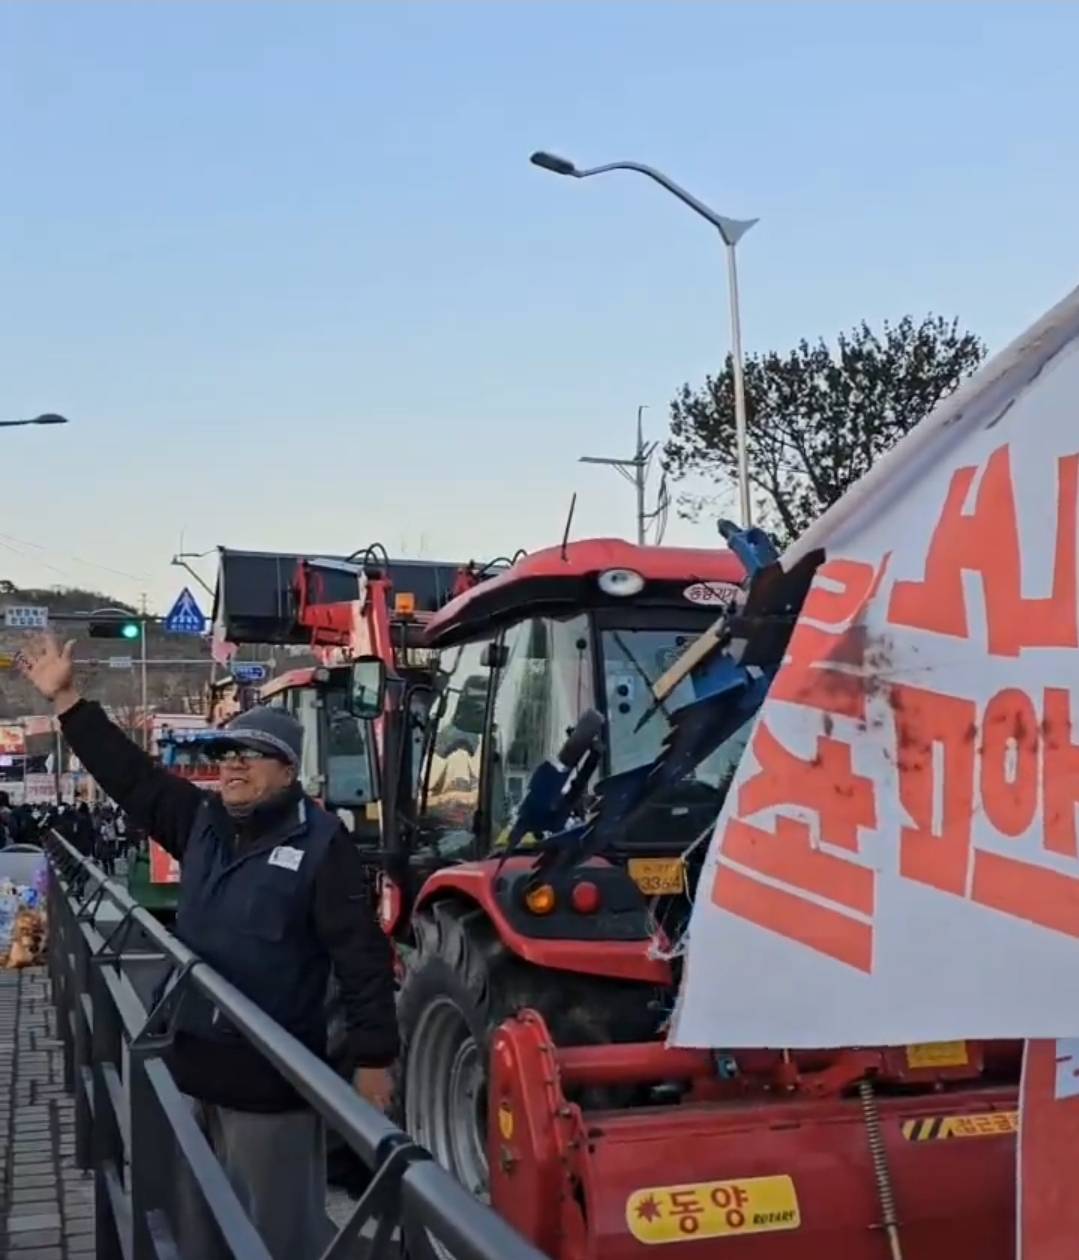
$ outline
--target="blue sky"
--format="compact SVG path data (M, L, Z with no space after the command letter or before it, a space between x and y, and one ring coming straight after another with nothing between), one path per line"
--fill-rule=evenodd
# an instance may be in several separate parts
M68 428L0 431L0 576L45 584L87 582L163 606L181 584L167 562L178 543L344 551L378 538L393 552L457 558L539 547L558 538L572 490L580 493L575 533L628 533L633 494L611 471L577 466L577 454L628 453L635 410L643 402L652 435L663 436L666 404L680 385L715 369L728 346L724 258L708 227L645 180L620 174L578 183L532 169L527 154L543 146L589 164L630 157L659 166L728 215L761 217L739 253L747 350L783 349L796 340L906 313L955 315L999 348L1079 279L1074 63L1079 7L1068 4L470 3L9 3L0 9L0 418L60 409L74 420ZM712 545L711 528L677 523L667 541Z

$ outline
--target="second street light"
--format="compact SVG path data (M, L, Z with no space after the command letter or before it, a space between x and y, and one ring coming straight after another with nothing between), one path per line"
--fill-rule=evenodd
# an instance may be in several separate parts
M749 489L747 446L747 423L742 354L738 283L735 251L739 240L758 219L740 220L721 215L700 201L660 171L641 163L622 161L580 170L568 159L542 151L532 153L530 160L534 165L560 175L583 178L615 171L630 171L644 175L660 185L716 228L726 248L728 268L737 459L740 507L743 526L748 528L752 523Z
M68 423L67 417L54 413L45 413L36 417L28 419L10 420L0 421L0 428L17 427L32 425L60 425Z

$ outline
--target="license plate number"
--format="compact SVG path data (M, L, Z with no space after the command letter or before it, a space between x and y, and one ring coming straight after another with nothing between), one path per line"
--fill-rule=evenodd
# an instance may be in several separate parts
M650 858L634 858L629 861L628 868L630 876L644 894L649 896L678 894L684 890L684 865L681 858L658 859Z
M969 1058L966 1041L952 1041L950 1042L924 1043L911 1044L906 1047L907 1066L912 1069L927 1069L968 1066Z

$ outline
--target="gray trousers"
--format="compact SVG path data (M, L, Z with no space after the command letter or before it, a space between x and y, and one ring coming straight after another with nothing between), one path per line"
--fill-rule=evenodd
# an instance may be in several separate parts
M225 1108L188 1098L194 1114L240 1202L274 1260L318 1260L337 1232L326 1212L326 1167L325 1130L321 1117L309 1110L280 1113L252 1113ZM205 1223L205 1207L186 1167L181 1187L180 1255L208 1260L228 1254Z

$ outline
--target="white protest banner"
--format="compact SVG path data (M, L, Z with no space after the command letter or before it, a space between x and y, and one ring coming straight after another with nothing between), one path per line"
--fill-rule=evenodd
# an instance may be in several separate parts
M31 773L25 776L24 783L24 801L28 804L51 804L56 803L56 783L53 774Z
M819 549L824 555L718 822L697 891L690 929L685 979L670 1039L678 1046L805 1047L1079 1035L1079 598L1077 594L1077 496L1079 492L1079 291L1075 292L922 422L783 557L784 569Z

